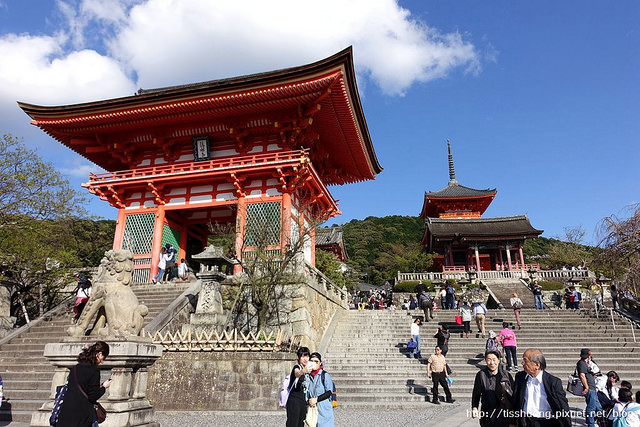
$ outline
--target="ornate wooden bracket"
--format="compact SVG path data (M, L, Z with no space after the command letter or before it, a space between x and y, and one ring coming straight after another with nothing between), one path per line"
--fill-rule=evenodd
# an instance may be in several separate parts
M147 185L152 193L153 195L154 193L156 203L160 205L165 205L166 203L166 199L164 194L162 190L162 188L158 188L153 182L147 182Z
M245 178L243 177L238 177L235 173L231 173L231 176L233 184L236 190L236 195L239 197L245 197L246 193L244 189L244 182Z

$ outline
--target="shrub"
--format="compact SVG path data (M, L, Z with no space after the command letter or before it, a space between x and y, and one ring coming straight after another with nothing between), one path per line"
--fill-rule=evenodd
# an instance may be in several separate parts
M406 281L400 282L395 284L394 288L394 292L401 293L414 293L417 285L419 281ZM433 291L434 289L433 284L429 281L423 281L429 291Z
M538 284L541 286L543 291L551 291L562 290L564 289L564 285L562 283L553 281L538 281Z

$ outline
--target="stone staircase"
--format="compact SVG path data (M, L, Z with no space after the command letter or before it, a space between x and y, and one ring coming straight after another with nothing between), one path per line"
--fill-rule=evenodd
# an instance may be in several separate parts
M529 288L518 279L482 279L482 282L490 289L494 296L503 307L507 309L511 308L510 303L511 295L515 292L522 301L524 308L535 308L535 303L533 294Z
M44 348L47 343L61 341L66 335L66 330L72 323L72 302L68 302L58 314L53 314L7 343L0 346L0 374L3 380L5 397L9 401L4 401L0 410L0 422L7 421L29 422L33 411L37 410L49 397L54 368L43 355ZM146 305L149 309L149 313L145 318L145 326L174 300L184 292L192 283L188 282L179 284L159 285L136 285L133 289L140 302Z
M324 358L328 363L327 369L333 376L337 386L339 406L353 408L404 409L424 407L431 398L431 380L426 378L426 359L432 352L436 342L433 336L439 323L446 323L452 333L447 358L454 382L451 388L454 400L466 405L470 401L475 375L482 364L486 339L474 333L468 339L461 336L461 328L453 323L456 311L438 310L435 314L435 319L421 327L421 341L424 364L414 359L409 359L405 348L413 316L422 315L419 311L352 311L345 314L335 330ZM581 348L590 347L596 361L604 372L615 369L622 379L630 381L636 387L640 386L640 367L636 363L640 354L640 344L634 343L629 325L619 326L615 332L608 321L592 319L583 312L522 309L522 330L515 329L518 339L518 362L521 370L521 358L525 348L538 347L545 353L549 372L561 378L565 384L568 376L573 372ZM511 310L490 310L486 324L487 330L499 331L503 320L511 322L515 320ZM584 398L568 395L571 407L584 408ZM472 321L472 332L476 329Z

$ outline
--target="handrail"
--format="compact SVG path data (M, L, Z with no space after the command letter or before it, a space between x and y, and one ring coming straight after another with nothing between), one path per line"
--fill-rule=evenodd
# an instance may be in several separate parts
M173 301L148 324L143 328L147 333L152 334L160 331L165 328L186 305L190 304L189 295L194 295L200 292L201 285L201 281L198 280L188 288L178 297ZM144 336L144 332L140 335Z
M14 330L0 340L0 346L9 343L13 339L18 337L25 332L38 325L44 321L51 318L56 315L61 311L68 308L68 303L75 299L75 292L73 294L64 299L56 306L42 315L26 324Z
M308 151L307 149L282 152L276 152L262 153L243 156L230 157L197 162L182 162L159 166L151 166L98 174L90 173L88 185L109 181L134 179L160 175L205 171L214 169L235 168L246 166L254 166L276 162L285 162L300 159L308 158Z
M327 291L330 287L335 293L337 293L341 300L345 301L347 298L347 292L338 286L334 283L319 270L314 266L305 261L306 267L309 269L310 273L317 277L319 277L323 280L327 287Z

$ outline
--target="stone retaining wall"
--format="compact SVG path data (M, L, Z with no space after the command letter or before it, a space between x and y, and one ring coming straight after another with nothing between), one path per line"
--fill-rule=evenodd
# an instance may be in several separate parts
M258 411L263 410L274 410L278 408L279 394L282 380L295 363L295 355L291 353L220 353L206 352L190 353L186 352L170 353L166 352L149 370L147 396L155 409L162 411L178 410L184 411L227 410Z

